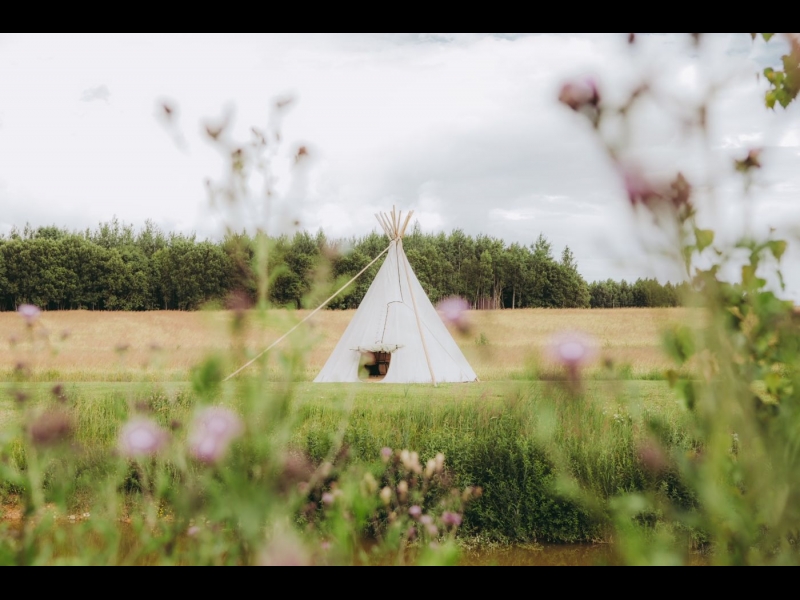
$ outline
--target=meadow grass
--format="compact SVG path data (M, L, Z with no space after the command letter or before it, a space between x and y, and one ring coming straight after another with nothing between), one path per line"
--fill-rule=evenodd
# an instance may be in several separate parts
M483 487L485 494L468 508L463 531L492 540L573 542L603 539L608 517L570 491L569 478L603 500L624 492L660 489L681 496L680 484L670 472L652 474L639 458L649 422L655 419L667 427L671 447L680 452L691 451L692 443L686 433L686 414L662 376L671 363L660 352L662 329L699 316L687 309L551 310L473 311L469 333L452 333L482 381L465 385L311 384L350 320L353 311L326 311L298 330L280 351L273 351L259 363L267 376L258 379L248 372L220 387L212 401L235 406L245 398L288 398L292 425L286 444L318 464L345 455L353 461L376 461L383 447L416 450L424 460L444 452L455 485ZM14 313L0 313L0 429L10 430L28 413L64 399L77 424L75 439L82 449L72 506L79 512L107 454L114 451L119 427L135 413L148 413L179 437L186 434L177 424L189 422L195 404L213 399L196 395L191 382L202 362L213 356L220 374L228 374L304 317L305 311L269 311L263 316L248 314L239 336L229 335L235 315L225 311L116 313L72 311L44 313L35 328L28 328ZM566 389L562 373L547 359L547 344L554 333L579 329L597 340L596 361L586 369L581 393ZM10 498L16 490L6 487L0 492Z
M588 381L579 396L566 392L560 382L524 381L490 381L471 384L444 384L437 387L410 385L297 383L290 388L291 437L286 440L288 447L306 454L315 465L346 454L348 460L370 462L377 460L383 447L415 449L425 461L441 451L447 456L448 471L458 487L481 486L485 494L467 510L464 531L491 540L523 542L538 541L570 542L603 540L608 520L556 485L564 471L599 498L607 499L621 493L678 485L667 472L654 477L640 461L639 451L649 420L657 419L669 427L672 448L688 452L692 444L685 434L686 413L664 381ZM89 382L65 384L62 392L77 424L75 440L83 449L78 471L89 489L105 454L114 451L119 428L133 413L149 413L165 426L187 422L198 399L188 383L149 383ZM0 417L8 428L19 416L12 393L23 391L27 394L26 410L55 403L51 383L35 382L22 384L0 383ZM247 386L266 402L283 394L286 385L248 378L223 385L213 401L236 406ZM77 513L89 499L79 483L72 503Z
M177 311L128 312L50 311L42 314L37 328L29 331L16 313L0 313L0 381L11 381L19 364L25 367L27 380L84 382L89 381L187 381L192 368L212 352L223 357L231 371L248 358L263 349L306 315L307 311L269 310L263 319L252 313L240 339L234 341L229 334L233 315L230 311L181 312ZM581 330L594 338L598 348L596 362L587 369L588 377L605 377L605 364L615 365L633 379L654 379L672 365L661 351L661 332L665 327L699 318L699 312L684 308L651 309L526 309L470 312L471 326L466 335L453 330L453 335L481 380L529 379L533 371L554 372L555 368L547 362L546 346L553 335L564 330ZM322 311L284 342L301 352L305 361L297 379L310 381L321 369L353 315L353 311ZM283 371L275 367L275 379Z

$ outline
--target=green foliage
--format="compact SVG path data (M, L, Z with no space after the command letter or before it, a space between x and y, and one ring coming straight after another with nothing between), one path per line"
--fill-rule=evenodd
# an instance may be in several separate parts
M579 480L568 482L581 505L591 510L602 506L610 511L620 559L627 564L687 564L690 550L701 546L715 565L799 564L798 539L800 528L800 466L797 450L800 445L800 315L792 302L781 298L784 283L780 266L788 241L773 238L774 232L756 237L748 222L734 242L715 242L715 231L698 227L698 199L688 181L680 173L681 189L664 190L653 182L629 190L631 204L668 233L675 244L659 253L674 256L692 282L685 291L687 304L703 308L704 320L665 331L664 347L677 366L666 373L667 380L686 410L683 451L677 451L670 428L660 419L650 419L638 456L650 474L663 478L659 485L645 490L628 487L609 499ZM770 87L765 101L770 109L777 103L786 108L800 92L800 37L786 35L790 50L783 58L783 71L765 70ZM623 129L632 127L630 108L648 96L659 100L659 92L648 83L636 89L620 110L602 104L591 120L612 161L624 170L623 148L598 125L619 115ZM743 175L743 192L748 193L753 170L761 167L759 149L751 149L745 159L735 161L736 170ZM700 105L700 119L691 126L696 134L706 136L713 95L710 91ZM569 465L570 455L562 450L553 459L557 466ZM572 386L576 402L581 399L581 387ZM685 374L687 362L692 364L692 376ZM767 42L774 34L761 34ZM708 162L715 160L709 148Z
M669 282L663 285L655 279L645 279L639 278L635 283L631 284L624 280L617 282L610 279L605 281L591 283L588 287L590 307L595 308L668 307L680 306L684 304L683 300L690 288L690 284L686 282L676 285Z
M82 234L52 227L14 231L8 240L0 239L0 310L13 310L21 304L32 303L44 309L139 310L194 310L210 302L222 302L233 295L248 297L248 305L256 304L258 293L258 240L244 233L229 233L222 242L197 241L193 235L164 234L150 221L139 231L114 219ZM550 244L542 235L529 247L513 244L509 247L501 240L481 235L473 238L456 229L450 234L422 234L417 223L403 242L410 262L432 302L455 295L467 298L475 308L585 307L590 305L590 288L579 273L573 253L566 247L559 262L553 258ZM375 233L347 240L329 241L321 232L316 236L300 231L292 237L284 236L266 240L268 276L263 277L267 298L273 305L300 308L312 300L312 291L330 287L330 293L355 275L386 247L386 238ZM357 308L380 266L379 261L330 304L330 308Z
M767 107L773 109L776 103L781 105L785 110L791 102L795 100L800 92L800 38L796 35L789 37L790 52L781 57L782 65L782 70L776 70L770 67L765 68L763 73L770 85L770 89L766 92L765 103ZM766 42L774 34L762 34Z

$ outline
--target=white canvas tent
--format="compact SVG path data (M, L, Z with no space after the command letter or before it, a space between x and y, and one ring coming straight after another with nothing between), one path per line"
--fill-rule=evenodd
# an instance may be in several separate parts
M412 214L411 211L401 223L402 213L396 215L394 209L390 215L376 215L391 242L386 259L352 319L323 368L314 382L356 382L366 379L388 383L431 383L476 381L477 377L418 281L405 255L402 240ZM366 363L373 376L364 378Z

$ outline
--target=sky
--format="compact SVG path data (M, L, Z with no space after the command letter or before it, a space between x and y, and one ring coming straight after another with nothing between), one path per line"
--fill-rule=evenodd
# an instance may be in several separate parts
M614 105L646 78L664 102L645 102L631 113L631 136L622 158L652 177L670 177L680 169L697 185L700 223L716 229L721 243L746 231L760 235L772 228L790 240L784 296L800 301L800 102L771 112L762 105L767 82L757 75L767 66L778 67L787 44L781 39L751 41L749 34L706 34L696 47L685 34L638 34L632 46L626 34L430 34L0 35L0 236L25 223L83 229L114 218L140 227L148 218L164 229L218 240L227 225L239 230L263 219L265 181L256 175L248 179L247 211L210 203L207 182L225 181L226 159L205 131L227 117L226 144L247 144L252 126L266 132L280 131L280 142L271 137L265 159L272 183L267 228L275 234L298 227L339 238L379 231L373 213L392 209L413 210L423 232L461 230L529 245L543 233L558 254L568 244L586 280L653 278L676 281L683 275L674 263L652 251L660 239L647 216L632 212L624 187L587 120L557 101L563 83L593 77L606 104ZM720 88L710 106L708 139L684 134L671 107L699 101L713 85ZM731 164L753 148L763 148L763 162L746 197ZM619 139L623 131L612 121L603 134ZM300 167L294 159L302 146L307 154ZM171 107L171 119L164 119L163 105ZM283 111L274 107L291 98Z

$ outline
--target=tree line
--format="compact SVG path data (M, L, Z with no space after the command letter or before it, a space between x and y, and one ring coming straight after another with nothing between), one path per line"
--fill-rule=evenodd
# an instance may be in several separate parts
M72 231L54 226L17 229L0 238L0 310L13 310L26 302L47 309L134 310L194 310L210 302L222 303L234 296L254 303L257 295L257 241L245 233L228 234L222 241L197 240L196 236L162 232L151 220L138 230L115 219L90 230ZM529 246L482 235L473 237L457 229L450 233L424 234L417 223L403 241L408 259L432 302L454 295L466 298L474 308L582 307L675 306L680 304L681 286L663 285L651 278L632 283L609 281L588 284L579 273L574 256L568 246L556 257L551 244L542 234ZM311 297L312 290L332 291L356 274L387 246L386 237L377 233L331 241L322 233L299 232L293 236L268 239L268 298L274 305L298 307L317 305L322 298ZM357 308L380 266L379 260L329 305L335 309Z

